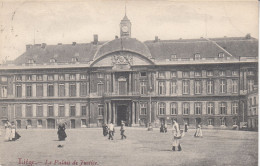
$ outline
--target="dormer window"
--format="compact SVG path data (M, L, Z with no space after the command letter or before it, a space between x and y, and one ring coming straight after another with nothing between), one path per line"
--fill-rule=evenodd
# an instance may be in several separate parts
M185 78L189 77L189 72L188 71L184 71L183 74L184 79Z
M50 63L55 63L56 61L56 59L52 58L50 59Z
M232 71L232 76L237 76L238 75L238 71Z
M28 59L28 63L31 64L35 63L33 59Z
M177 56L178 55L175 54L171 55L170 61L171 60L172 61L176 61L177 60Z
M200 60L200 54L198 53L197 52L194 56L195 61L196 60Z
M42 79L42 75L37 75L36 78L36 80L41 81Z
M193 74L197 77L200 77L201 76L201 72L199 71L195 71L195 74Z
M48 75L47 78L49 80L54 80L54 79L53 75Z
M220 71L219 72L220 77L221 76L225 76L225 72L226 71L222 70Z
M73 57L72 60L72 62L78 62L78 59L75 57Z
M171 74L171 76L172 78L177 77L177 72L176 71L172 71Z
M225 56L226 55L222 52L218 54L219 59L220 58L224 58Z
M207 71L207 76L213 76L213 71Z

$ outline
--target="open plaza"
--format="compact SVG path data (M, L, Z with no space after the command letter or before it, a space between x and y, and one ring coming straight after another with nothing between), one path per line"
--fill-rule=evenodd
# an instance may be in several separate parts
M171 151L172 135L171 129L166 133L160 133L156 127L153 131L149 131L145 128L133 128L127 127L125 132L127 139L121 140L120 133L120 128L116 126L115 131L114 140L108 140L108 137L104 137L101 128L71 129L66 130L68 136L66 141L58 141L57 130L47 129L40 130L32 129L25 130L25 128L17 131L22 137L16 141L4 142L4 130L0 138L0 166L33 166L76 165L80 166L87 165L114 166L159 166L178 165L197 166L220 165L218 166L229 165L253 166L258 164L258 132L227 130L215 130L203 129L203 138L193 138L194 129L189 129L185 136L181 139L182 151ZM61 144L62 148L56 147Z

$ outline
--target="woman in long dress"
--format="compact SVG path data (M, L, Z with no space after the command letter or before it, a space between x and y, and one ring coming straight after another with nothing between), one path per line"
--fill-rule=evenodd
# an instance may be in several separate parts
M5 141L10 141L11 139L11 124L8 120L5 124Z
M182 137L181 132L179 128L179 125L174 119L173 123L173 127L172 131L173 137L172 141L173 139L172 145L172 149L174 152L177 147L178 147L178 151L181 151L182 149L180 145L180 141L181 137Z
M198 124L196 131L194 135L194 137L202 137L202 135L203 137L201 128L201 124L202 123Z
M60 124L58 128L58 133L57 131L59 141L64 141L67 136L65 131L66 127L65 129L65 123L61 123L63 124Z
M11 139L10 137L11 141L15 141L21 137L17 132L16 130L16 126L15 126L14 122L10 123L12 124L11 127Z

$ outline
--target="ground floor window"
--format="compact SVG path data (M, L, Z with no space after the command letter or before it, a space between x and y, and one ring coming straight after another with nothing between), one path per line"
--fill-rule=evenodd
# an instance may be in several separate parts
M42 120L40 119L38 120L37 121L37 127L42 127Z
M212 119L208 119L208 125L212 125L213 127L214 123L214 120Z
M140 118L140 126L145 126L146 124L146 119L142 118L141 120Z
M86 127L87 126L87 122L86 119L81 119L81 127Z
M27 120L27 126L32 126L32 121L31 120Z
M226 119L225 118L221 118L220 120L220 124L224 126L226 126Z

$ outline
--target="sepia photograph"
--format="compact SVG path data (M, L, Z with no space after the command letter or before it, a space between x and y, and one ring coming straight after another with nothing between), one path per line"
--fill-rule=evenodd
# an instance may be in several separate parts
M258 166L258 60L259 2L255 0L129 0L35 0L0 0L0 166L169 166Z

